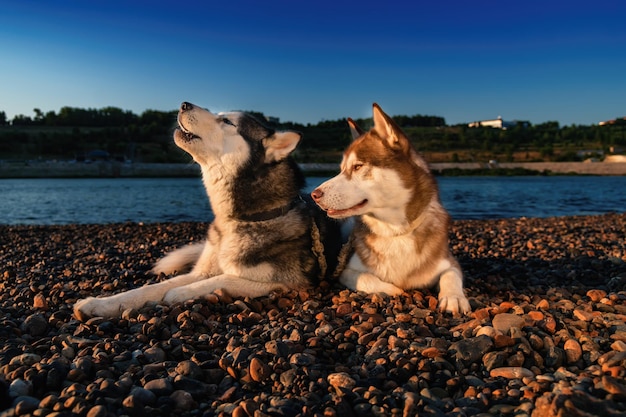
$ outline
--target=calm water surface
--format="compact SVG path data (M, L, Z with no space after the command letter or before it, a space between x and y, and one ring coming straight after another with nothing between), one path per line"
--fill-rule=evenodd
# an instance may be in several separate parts
M0 224L98 224L128 222L153 223L158 222L207 221L212 218L210 206L200 179L191 178L177 179L125 179L0 179ZM454 219L472 219L559 216L597 214L626 211L626 177L591 177L565 176L561 177L442 177L438 178L442 202ZM311 190L326 178L309 178L307 190Z

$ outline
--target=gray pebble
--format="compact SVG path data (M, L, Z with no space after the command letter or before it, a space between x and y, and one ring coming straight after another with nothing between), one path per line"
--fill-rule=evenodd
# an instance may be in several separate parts
M181 390L175 390L169 397L176 403L176 408L181 410L186 411L196 408L198 404L194 400L191 394L185 391Z
M455 352L455 357L459 360L466 364L474 363L482 359L482 358L493 346L493 341L490 337L483 335L475 337L461 340L451 344L449 350Z
M36 398L29 396L20 396L15 399L13 403L15 408L15 413L18 415L25 415L33 412L39 407L40 401Z
M31 395L33 390L33 386L32 382L21 379L13 380L9 386L9 390L8 392L11 397L25 397Z
M194 362L190 360L186 360L181 362L176 366L175 371L180 375L186 376L190 378L197 379L203 379L203 374L202 369Z
M26 318L21 327L23 331L33 336L42 336L46 334L49 328L47 319L41 314L37 313L31 315Z
M149 381L145 384L144 388L152 392L157 396L163 396L172 394L173 388L172 384L168 378L160 378Z
M15 366L32 366L37 363L39 363L42 359L40 355L28 353L26 353L13 357L10 361L10 365Z
M166 353L161 348L154 346L143 351L143 356L144 354L145 360L149 363L155 363L164 361L166 358Z

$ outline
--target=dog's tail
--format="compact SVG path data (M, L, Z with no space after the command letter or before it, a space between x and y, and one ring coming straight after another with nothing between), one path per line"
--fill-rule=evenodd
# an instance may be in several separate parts
M167 275L175 273L183 273L189 271L198 260L204 250L205 242L201 242L179 248L168 254L163 258L156 262L151 272L158 275L158 274L163 273Z

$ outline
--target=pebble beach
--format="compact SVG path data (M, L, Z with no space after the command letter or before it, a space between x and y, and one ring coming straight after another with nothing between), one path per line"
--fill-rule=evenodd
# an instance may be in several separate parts
M233 298L222 292L174 306L155 304L124 312L120 319L93 318L82 323L71 314L74 301L89 296L108 295L167 278L147 273L153 263L169 250L203 238L207 224L190 223L53 226L0 226L0 417L13 416L232 416L237 417L292 416L455 416L609 417L626 415L626 213L595 216L454 221L450 233L451 248L464 270L466 290L473 312L461 318L437 311L436 291L416 290L394 297L348 291L335 282L322 282L317 288L272 294L256 299Z

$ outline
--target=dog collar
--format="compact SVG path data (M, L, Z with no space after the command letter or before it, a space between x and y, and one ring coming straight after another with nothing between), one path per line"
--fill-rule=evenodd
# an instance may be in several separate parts
M289 203L283 206L266 211L248 214L244 214L236 217L237 221L238 220L249 222L255 222L271 220L277 218L286 214L296 206L299 201L303 201L301 196L297 196L299 197L293 200Z

